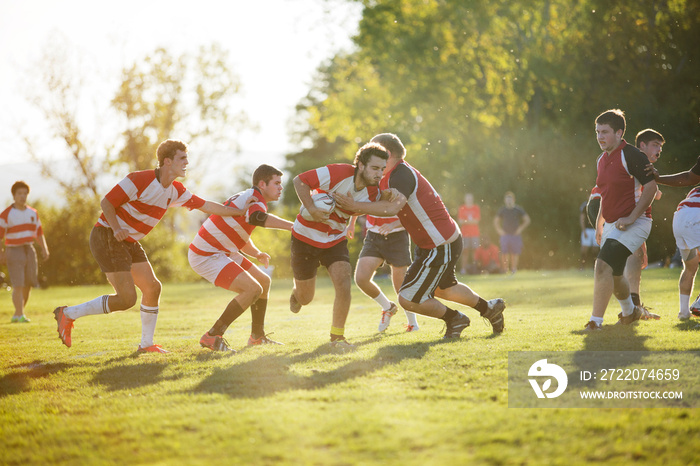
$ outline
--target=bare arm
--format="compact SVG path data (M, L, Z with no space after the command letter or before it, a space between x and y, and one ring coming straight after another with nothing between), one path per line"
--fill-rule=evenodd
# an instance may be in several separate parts
M125 240L129 235L127 230L121 228L118 222L116 214L116 209L106 197L102 199L100 204L103 213L109 225L113 232L114 237L119 241Z
M271 214L268 214L264 226L266 228L279 229L284 230L291 231L293 224L292 222Z
M529 215L525 214L523 218L523 222L519 227L516 232L516 235L520 235L531 223L531 219L530 219Z
M506 234L505 233L502 228L501 224L501 220L499 216L496 216L494 219L494 226L499 236L503 236Z
M655 176L656 182L660 184L670 186L681 187L694 186L700 183L700 176L690 171L684 171L686 172L679 173L672 175L663 175Z
M38 235L35 242L38 244L41 251L42 257L45 261L49 256L49 252L45 238L44 234L39 234L41 235Z
M382 191L382 200L374 202L361 202L355 201L350 195L334 193L334 197L337 203L341 208L360 214L367 214L379 217L388 217L395 216L405 205L407 201L406 197L398 191L394 190L386 195Z
M248 208L254 201L252 195L247 201L245 206L241 209L224 205L214 201L205 201L204 205L198 209L210 215L212 214L222 216L240 216L245 215Z
M303 206L307 209L309 213L315 221L322 222L326 221L329 217L330 213L317 208L314 204L311 195L311 188L298 177L297 175L293 180L293 184L298 197Z
M621 230L624 230L641 216L646 209L650 206L654 199L657 189L656 181L651 181L645 184L641 195L635 207L629 216L618 219L616 223L616 227Z

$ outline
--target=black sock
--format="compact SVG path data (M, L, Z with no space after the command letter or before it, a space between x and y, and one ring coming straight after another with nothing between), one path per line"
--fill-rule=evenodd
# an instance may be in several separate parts
M445 313L441 319L447 322L449 321L458 315L458 311L447 308Z
M641 305L640 298L639 294L635 293L630 293L631 297L634 304L634 305L639 306Z
M487 311L488 313L488 304L483 298L479 297L479 299L477 303L474 307L481 315L484 315Z
M252 335L257 338L261 338L264 334L264 323L268 299L259 299L251 305L251 310L252 320L251 331Z
M220 317L208 333L212 336L222 336L232 322L242 314L244 310L234 298L228 305Z

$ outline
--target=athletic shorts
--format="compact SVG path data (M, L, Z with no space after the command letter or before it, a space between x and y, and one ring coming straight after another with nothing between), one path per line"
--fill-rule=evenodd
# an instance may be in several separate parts
M695 249L700 247L700 209L692 207L684 207L674 213L673 224L673 231L677 246L680 251L683 260L688 260Z
M522 251L523 247L523 243L521 235L504 235L500 237L500 246L502 254L511 254L520 255Z
M14 246L6 247L6 254L7 266L11 285L14 287L38 287L37 274L38 267L36 251L31 243L19 246Z
M112 229L100 226L94 226L91 232L89 243L90 249L100 268L104 273L123 272L130 272L133 263L147 262L148 259L144 250L138 242L122 241L118 241L114 236Z
M405 267L411 265L409 234L404 230L391 233L385 236L381 234L369 231L365 237L363 247L360 253L359 257L376 257L382 259L391 266L400 267Z
M318 248L308 244L292 236L291 243L291 265L294 278L298 280L306 280L316 277L317 269L320 264L327 268L332 264L341 261L350 263L347 239L329 248Z
M645 216L641 216L624 230L619 230L614 223L604 223L601 244L601 248L607 239L614 239L622 244L632 253L642 246L647 239L650 233L652 224L651 218Z
M467 236L463 237L462 238L463 249L476 249L478 248L480 244L480 240L479 236L472 236L466 237Z
M599 247L596 241L596 230L592 228L586 228L581 234L580 239L582 247Z
M212 284L225 289L229 289L235 278L243 272L251 269L255 265L240 253L238 252L231 253L229 257L223 253L219 253L208 256L200 255L190 250L188 252L188 260L193 270Z
M429 249L416 248L415 259L407 271L399 293L403 298L415 303L422 303L428 299L434 297L434 293L437 288L446 289L458 284L455 274L455 267L462 252L462 240L459 236L454 242Z

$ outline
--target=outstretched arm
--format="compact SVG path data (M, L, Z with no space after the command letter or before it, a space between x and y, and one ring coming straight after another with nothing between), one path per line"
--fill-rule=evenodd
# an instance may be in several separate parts
M236 207L224 206L224 205L214 201L205 201L204 205L198 209L210 215L212 214L222 216L241 216L245 214L249 206L254 202L254 198L251 196L246 202L242 209L234 208Z

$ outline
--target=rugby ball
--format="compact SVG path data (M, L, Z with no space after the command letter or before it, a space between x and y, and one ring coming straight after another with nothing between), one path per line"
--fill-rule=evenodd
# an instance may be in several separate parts
M335 201L333 197L329 194L324 192L325 193L319 193L312 195L312 199L314 206L324 211L329 213L333 211L335 207ZM310 221L314 220L306 208L302 205L300 212L301 216L305 219Z

